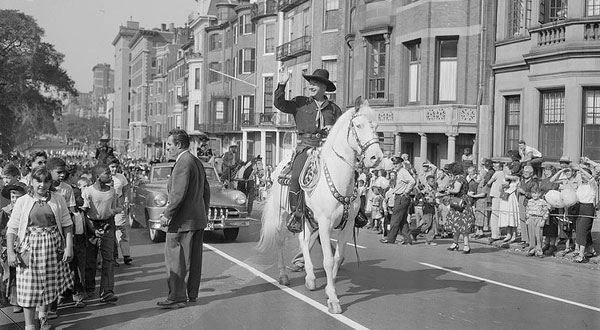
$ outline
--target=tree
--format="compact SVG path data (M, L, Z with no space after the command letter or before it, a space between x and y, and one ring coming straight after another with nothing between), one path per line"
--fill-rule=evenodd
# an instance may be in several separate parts
M74 115L64 115L60 120L56 122L56 128L61 134L66 136L69 140L84 142L86 141L92 145L99 141L103 133L103 129L107 127L108 123L108 119L101 117L89 118L84 118Z
M41 41L45 31L38 26L34 18L30 16L15 10L0 10L0 114L2 119L0 123L0 148L4 152L10 151L17 145L38 134L51 133L56 133L54 120L60 117L64 101L69 94L73 96L77 95L73 81L61 66L65 56L54 49L54 45Z

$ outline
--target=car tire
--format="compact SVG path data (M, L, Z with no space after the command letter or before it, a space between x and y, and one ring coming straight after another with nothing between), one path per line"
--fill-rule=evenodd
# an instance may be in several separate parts
M235 241L239 233L239 228L229 228L227 229L223 229L223 236L226 241Z

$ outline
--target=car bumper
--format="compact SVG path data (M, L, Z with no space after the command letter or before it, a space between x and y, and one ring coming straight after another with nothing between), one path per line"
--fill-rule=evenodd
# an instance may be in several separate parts
M247 212L239 212L235 218L225 218L217 216L209 217L206 229L207 231L228 229L233 228L249 227L251 222L256 220L247 217ZM161 226L160 221L160 216L164 213L165 207L156 207L154 208L147 208L149 218L148 221L148 226L152 229L166 231L166 227Z

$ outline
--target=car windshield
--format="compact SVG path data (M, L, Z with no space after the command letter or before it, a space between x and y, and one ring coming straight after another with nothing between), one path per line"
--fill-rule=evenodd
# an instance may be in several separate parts
M172 167L166 167L156 167L152 168L151 182L156 182L169 180L168 179L172 171ZM217 174L214 168L205 166L205 170L207 177L208 182L220 182Z

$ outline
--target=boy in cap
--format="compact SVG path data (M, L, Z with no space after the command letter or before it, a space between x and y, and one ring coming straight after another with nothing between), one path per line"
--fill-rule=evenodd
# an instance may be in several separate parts
M7 298L10 298L10 303L13 307L13 313L19 313L23 311L22 307L18 306L16 292L16 268L8 266L6 254L6 248L7 244L6 239L6 227L14 205L17 199L26 194L26 185L20 182L14 182L4 186L1 193L2 197L10 200L10 204L4 207L0 211L0 242L1 256L1 270L0 293L2 305L6 305Z
M9 185L14 184L19 181L20 175L20 171L14 164L8 164L3 167L1 175L2 175L3 187ZM10 204L10 195L7 199L3 195L0 201L0 209Z

